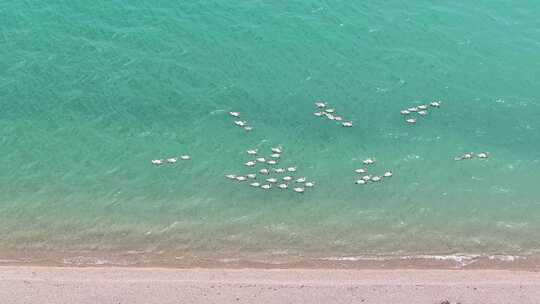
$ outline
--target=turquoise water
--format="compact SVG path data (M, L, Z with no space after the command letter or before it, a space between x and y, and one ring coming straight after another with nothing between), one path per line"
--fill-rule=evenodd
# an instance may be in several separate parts
M118 0L101 3L93 1L16 1L6 4L0 12L0 248L1 256L29 257L30 261L52 256L64 261L79 257L130 256L131 260L189 259L196 262L224 259L270 262L276 260L342 257L438 255L538 255L540 248L540 79L540 22L538 1L460 1L453 3L426 1L207 1L202 2ZM289 191L262 191L224 179L224 174L248 172L241 164L250 159L244 150L257 147L261 152L279 144L284 150L284 161L318 184L302 195ZM366 157L376 158L376 171L392 170L395 176L379 184L355 185L355 170ZM325 100L355 124L350 129L313 117L315 100ZM413 126L405 124L399 110L436 99L444 104ZM154 168L149 160L189 153L193 160ZM239 110L255 129L250 134L233 125L227 111ZM491 153L488 160L453 161L455 156L469 151Z

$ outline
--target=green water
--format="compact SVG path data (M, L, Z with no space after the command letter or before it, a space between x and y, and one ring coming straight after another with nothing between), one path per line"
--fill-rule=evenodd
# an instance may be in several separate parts
M391 256L468 254L536 256L540 249L540 78L540 34L539 1L460 1L453 3L426 1L167 1L29 1L6 2L0 11L0 252L20 253L33 259L50 254L62 258L132 254L135 259L191 256L195 259L237 258L269 262L275 258L312 258L383 255ZM241 165L250 158L244 150L256 147L261 151L280 145L284 148L283 164L298 165L299 173L318 183L303 195L288 191L262 191L224 179L224 174L249 172ZM375 171L393 170L395 176L379 184L355 185L355 170L366 156L376 158ZM356 125L349 129L313 116L315 100L325 100ZM403 108L437 99L444 105L410 127L399 113ZM190 153L192 160L172 166L153 167L149 160ZM250 134L233 125L227 111L239 110L255 129ZM453 161L457 154L490 151L489 160Z

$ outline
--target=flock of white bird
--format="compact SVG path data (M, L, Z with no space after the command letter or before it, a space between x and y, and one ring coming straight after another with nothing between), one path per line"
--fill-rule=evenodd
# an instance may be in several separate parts
M245 167L256 169L256 167L261 168L256 171L250 173L238 175L234 174L229 174L224 176L232 181L248 183L251 187L266 190L276 189L283 190L291 189L297 193L304 193L307 188L311 188L315 186L315 182L309 181L304 177L295 177L297 170L297 166L283 167L277 167L282 157L283 151L281 147L273 147L268 157L259 156L257 149L250 149L245 152L254 158L244 163ZM382 174L378 175L368 173L368 168L375 164L375 159L369 158L362 161L364 167L355 169L354 172L358 174L354 184L364 185L383 181L393 176L392 171L386 171ZM425 117L428 113L429 108L437 109L441 107L442 101L434 101L428 104L414 106L400 111L401 115L405 116L405 122L409 124L415 124L418 120L412 116ZM329 108L327 102L319 101L314 104L318 111L314 113L315 116L338 122L344 127L353 127L353 122L342 117L337 114L335 108ZM159 166L165 164L175 164L179 160L186 161L192 158L188 155L180 155L182 156L163 159L155 159L150 162L154 165ZM489 152L482 152L478 153L470 152L453 158L457 161L466 160L475 158L484 159L489 157ZM245 120L235 120L234 124L248 132L254 129ZM229 115L236 119L240 119L240 112L230 111Z
M187 155L182 155L178 157L172 157L164 159L155 159L151 161L152 164L158 166L165 164L173 164L177 163L179 159L184 161L191 160L191 156Z
M427 104L410 107L406 109L400 111L401 115L405 116L406 117L405 122L409 124L416 124L418 118L410 117L416 113L418 117L423 117L427 116L429 107L434 108L440 108L440 107L442 103L441 101L434 101L427 105Z
M283 151L282 147L271 148L271 154L266 157L259 155L258 149L250 149L245 152L254 159L244 162L244 166L256 170L249 173L240 175L234 174L228 174L224 177L236 182L249 182L249 186L265 190L278 189L283 191L291 188L295 193L304 193L307 188L311 188L315 186L315 182L309 181L304 177L295 177L297 170L297 166L281 167L277 166L282 159Z
M356 179L355 184L364 185L368 184L369 183L375 183L380 182L393 176L393 175L392 171L386 171L381 175L372 175L368 173L368 167L370 167L375 164L375 160L371 158L366 159L362 161L364 167L360 168L354 170L354 172L358 174L359 179Z
M328 119L328 120L340 122L343 127L348 127L348 128L353 126L353 122L349 120L344 120L344 118L336 113L336 110L333 108L329 108L327 103L322 101L319 101L315 103L315 105L318 110L318 111L313 114L316 115L314 116Z
M254 129L250 126L249 126L247 121L243 120L235 120L234 123L237 126L244 129L245 131L249 132L253 130ZM233 117L235 118L239 118L240 116L240 112L236 112L232 111L228 113Z

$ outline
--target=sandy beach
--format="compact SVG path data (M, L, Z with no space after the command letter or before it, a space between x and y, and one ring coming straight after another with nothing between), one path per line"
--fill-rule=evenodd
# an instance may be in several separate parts
M451 303L521 303L540 303L540 272L492 270L280 270L244 269L235 270L213 269L108 268L66 268L10 266L0 268L0 298L3 303L71 303L115 303L175 304L182 303L374 303L441 303L447 300Z

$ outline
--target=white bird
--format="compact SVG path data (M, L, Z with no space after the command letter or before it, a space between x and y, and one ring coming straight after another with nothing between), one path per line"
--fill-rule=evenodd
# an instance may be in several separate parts
M246 154L252 155L256 155L257 153L257 149L250 149L246 151L248 153Z
M181 155L180 158L182 160L189 160L192 158L188 155Z
M381 181L381 177L378 176L374 176L370 179L372 180L370 181L377 182Z
M365 184L368 182L365 180L362 179L355 181L355 184Z
M230 115L234 117L238 117L241 115L239 114L241 113L232 111L228 113L230 114Z
M422 116L426 116L428 112L423 110L422 111L418 111L418 114Z
M225 175L226 178L231 179L236 179L236 175L232 174L227 174L229 175Z
M166 161L169 163L173 164L177 162L178 159L176 158L168 158Z
M297 170L297 168L295 167L288 167L287 170L289 172L296 172Z
M252 183L251 182L250 186L255 187L260 187L260 183L256 182Z
M364 160L363 159L363 164L366 165L371 165L375 163L375 159L374 161L372 158L368 158Z
M334 113L335 111L335 109L331 108L327 109L325 109L325 112L328 113Z
M250 179L255 179L256 178L256 174L252 174L254 173L250 174L247 174L246 177Z
M406 109L410 112L418 112L418 108L416 107L413 107Z
M412 118L411 119L407 119L406 122L407 123L411 124L415 124L416 123L416 119Z
M334 120L338 121L342 121L344 119L340 116L334 116Z
M263 157L258 157L260 158L256 158L256 161L263 163L267 160Z
M326 117L330 120L335 120L335 116L331 114L327 114Z
M247 122L245 121L241 121L237 120L239 121L234 121L234 124L238 126L243 127L247 125Z
M403 115L409 115L411 112L407 110L403 110L399 112Z
M367 172L365 169L361 168L357 169L354 170L354 171L359 174L362 174Z
M294 190L294 191L298 193L304 193L305 189L301 187L296 187L292 189Z
M366 176L362 176L361 179L365 181L366 181L366 182L371 180L371 176L369 175L364 175Z
M276 165L277 163L277 161L275 160L267 160L266 163L270 165Z
M283 190L287 189L288 187L288 185L286 184L279 184L278 187Z
M258 173L262 174L267 175L269 174L269 170L265 168L262 169L258 171L260 172Z
M419 108L417 109L421 110L425 110L429 107L426 105L421 105L417 107Z
M255 161L249 161L244 164L244 165L248 167L252 167L256 165L257 162Z
M237 176L236 179L238 181L243 182L241 181L245 181L248 179L244 176Z
M267 190L271 189L272 187L273 186L269 184L265 184L261 186L262 189Z
M296 182L299 183L303 183L307 180L306 179L305 177L303 177L296 179Z
M314 115L318 117L321 117L323 114L323 112L315 112Z
M244 129L245 131L249 132L253 130L253 128L249 126L245 126Z
M279 147L273 147L275 148L271 148L271 151L276 154L280 154L282 153L282 149Z
M442 102L440 101L434 101L430 103L430 106L437 108L438 108L440 107Z
M267 182L272 183L276 183L277 181L277 179L275 178L270 178L266 179Z
M273 158L280 158L281 156L281 154L277 153L273 153L275 154L271 154L270 157Z
M314 187L315 183L313 182L306 182L305 185L305 187Z
M156 160L153 160L150 162L154 165L158 166L163 164L163 160L159 159L154 159Z
M292 179L292 177L290 176L285 176L284 178L283 176L283 181L291 181Z
M456 157L453 159L457 161L471 159L473 157L474 153L472 152L470 153L466 153L461 156Z
M484 152L480 152L482 153L478 153L477 156L479 158L484 159L488 158L489 154L490 153Z
M326 103L321 101L322 102L316 102L315 105L317 108L324 108L328 105Z
M352 127L353 125L352 121L346 121L348 122L343 122L342 125L344 127Z
M392 177L393 175L394 174L390 171L388 171L384 173L383 176L386 177Z
M283 168L275 168L274 171L276 173L284 173L285 171L285 169Z

